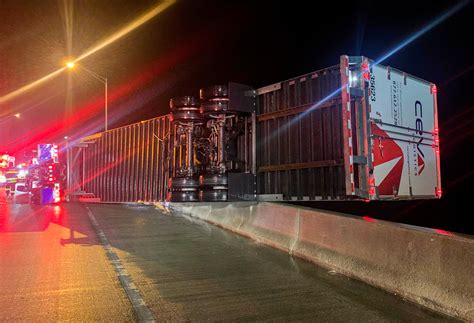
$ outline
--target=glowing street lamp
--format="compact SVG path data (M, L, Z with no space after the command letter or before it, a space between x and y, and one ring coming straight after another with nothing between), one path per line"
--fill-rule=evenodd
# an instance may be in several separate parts
M13 123L13 119L20 119L21 115L20 113L16 113L14 114L9 114L4 117L1 117L0 115L0 138L3 138L8 132L8 130L10 126L11 125L8 124ZM2 156L0 153L0 163L1 165Z
M100 75L88 69L81 65L77 65L79 68L103 83L105 87L105 125L104 127L106 132L108 129L108 87L107 78ZM75 61L70 61L66 63L67 70L68 69L72 70L76 65Z
M19 119L20 119L21 115L21 113L13 113L15 114L10 114L0 118L0 123L6 122L6 121L14 118ZM0 124L0 129L2 128Z

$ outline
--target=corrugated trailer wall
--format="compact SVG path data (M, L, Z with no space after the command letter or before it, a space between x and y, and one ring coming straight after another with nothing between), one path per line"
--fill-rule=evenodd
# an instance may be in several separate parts
M245 110L244 133L235 144L237 149L237 160L244 161L246 172L230 173L233 197L267 200L306 200L430 198L441 196L439 173L439 157L436 92L435 85L389 67L369 64L367 57L342 55L338 65L254 90L249 87L240 85L241 99L252 96L251 107L256 96L256 112ZM76 185L84 191L93 193L104 201L157 201L166 199L168 178L176 175L174 171L185 156L184 146L179 145L173 150L173 137L169 115L97 134L84 139L68 149L68 190L77 191ZM408 154L419 146L418 137L426 141L423 148L432 147L430 158L414 163ZM432 116L425 108L425 122L432 131L424 131L425 138L419 135L418 123L422 121L416 114L421 108L421 100L424 107L433 107ZM393 118L393 112L405 107L405 115L415 114L412 119L406 118L402 127ZM393 82L397 81L396 91L403 88L404 95L393 101ZM390 169L384 165L396 158L403 158L396 168ZM372 134L372 129L384 128L385 133ZM257 174L257 187L255 195L254 174Z
M335 199L346 195L343 147L342 110L340 96L341 79L339 66L335 66L259 89L258 94L257 112L258 132L257 152L258 156L258 194L278 194L285 200L300 200Z
M171 165L171 153L170 126L169 115L114 129L82 140L88 145L84 150L84 160L83 189L87 192L93 193L103 201L115 202L148 201L165 200L167 191L167 182Z

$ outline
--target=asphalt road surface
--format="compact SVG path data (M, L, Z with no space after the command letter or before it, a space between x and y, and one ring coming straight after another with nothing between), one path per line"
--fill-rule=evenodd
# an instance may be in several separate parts
M49 321L80 321L84 322L97 321L134 321L135 317L129 301L117 278L113 268L110 263L91 226L83 205L59 205L31 206L27 204L13 204L11 200L6 203L4 196L0 196L0 321L44 322Z
M153 313L157 321L340 321L446 321L450 319L360 282L332 273L279 251L200 221L146 206L66 204L34 207L28 204L15 204L0 196L0 321L136 321L134 311L100 242L87 214L89 208L139 291L146 305Z

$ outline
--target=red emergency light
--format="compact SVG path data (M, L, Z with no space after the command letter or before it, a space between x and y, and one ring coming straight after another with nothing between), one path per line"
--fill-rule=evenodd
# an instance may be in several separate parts
M371 217L367 216L363 216L362 219L365 221L374 223L379 221L377 221L377 220Z
M61 201L60 191L60 187L59 183L56 183L54 186L54 202L57 203Z

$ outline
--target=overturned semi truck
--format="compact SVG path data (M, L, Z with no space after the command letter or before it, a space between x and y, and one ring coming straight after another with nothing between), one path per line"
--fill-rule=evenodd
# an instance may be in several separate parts
M201 88L199 94L170 99L170 114L82 138L78 143L69 144L68 183L74 183L73 190L92 193L103 201L187 201L274 200L389 200L441 198L441 187L436 85L390 67L379 64L365 57L343 55L338 65L256 89L241 84L231 83Z

